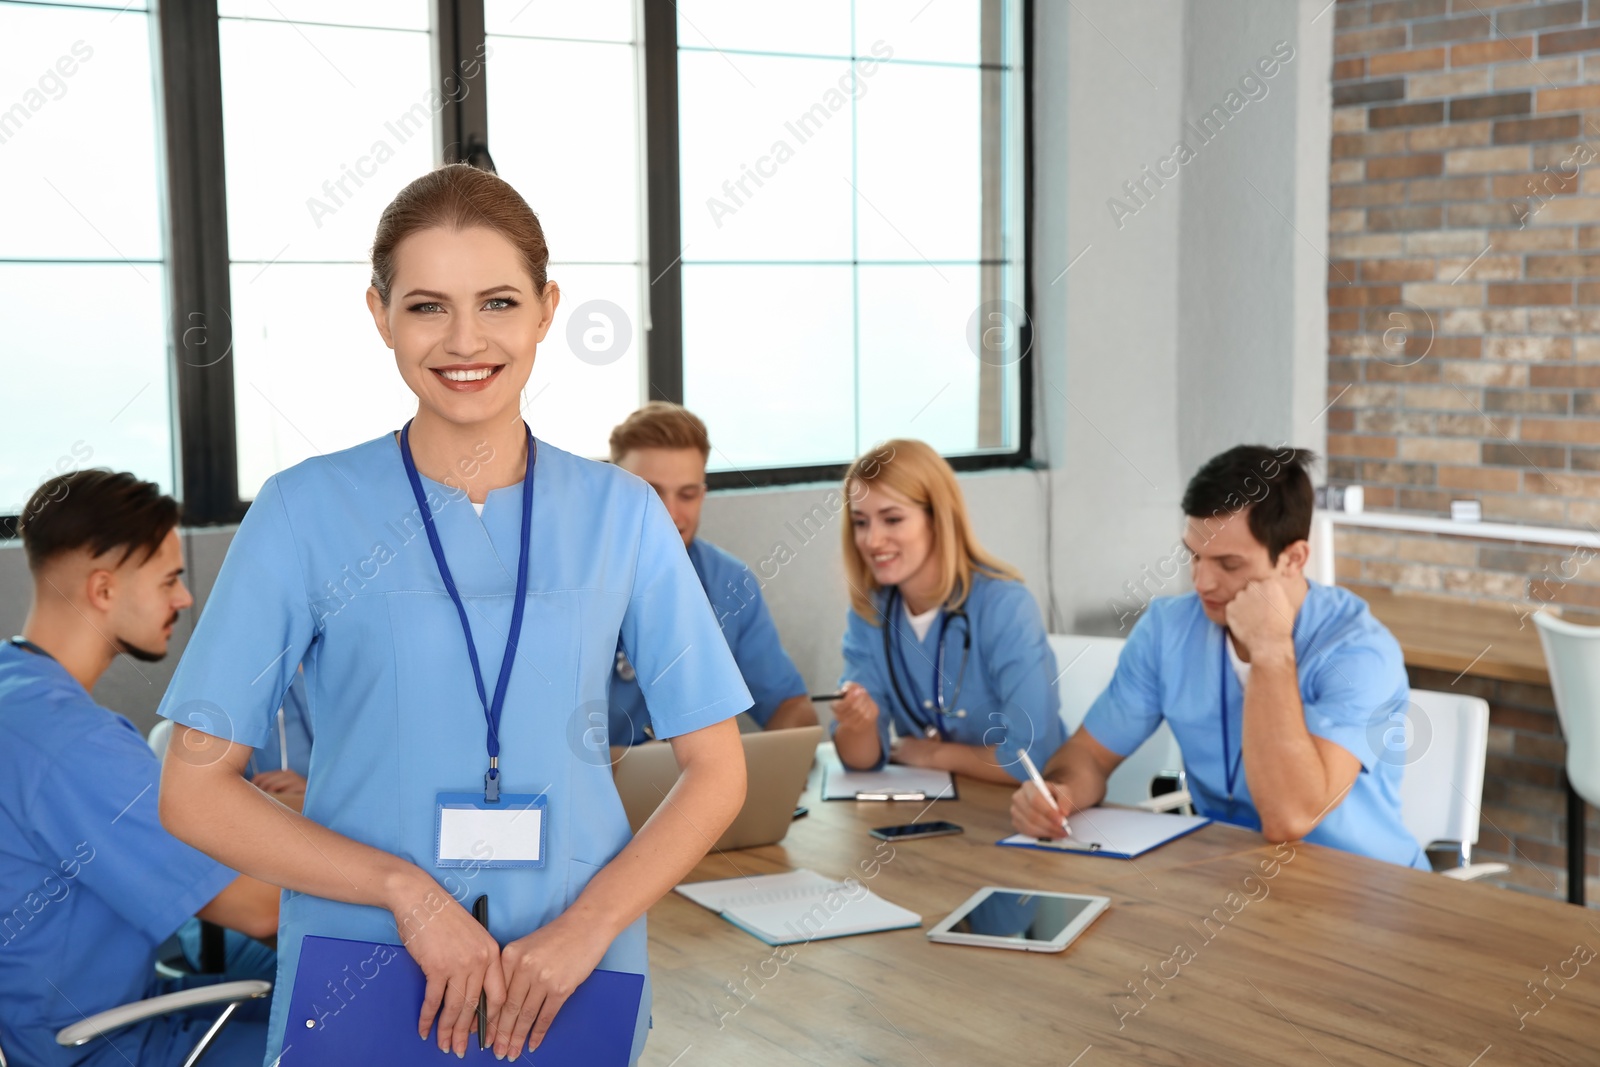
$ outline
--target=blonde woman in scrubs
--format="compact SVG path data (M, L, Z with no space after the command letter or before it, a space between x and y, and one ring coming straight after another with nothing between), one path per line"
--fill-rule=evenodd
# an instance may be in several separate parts
M597 967L647 974L645 911L693 867L742 806L746 780L734 717L752 704L677 532L651 487L617 468L572 455L534 437L520 416L522 391L560 300L538 218L504 180L455 164L416 179L384 211L374 243L367 306L418 406L402 431L298 464L266 481L239 530L160 710L177 724L161 787L161 816L171 832L232 868L285 888L267 1062L282 1048L303 937L314 934L404 945L427 977L418 1034L437 1026L439 1048L464 1054L482 992L488 999L492 1051L512 1058L537 1045L567 996ZM619 639L643 684L656 736L671 740L683 774L654 817L632 837L605 759L586 759L569 732L582 707L603 706ZM436 841L447 793L497 796L543 796L541 865L450 867ZM254 747L267 743L283 696L301 662L315 735L303 818L269 798L241 776ZM634 1026L633 1059L642 1052L650 1009L648 977ZM493 901L487 932L462 905L479 893Z

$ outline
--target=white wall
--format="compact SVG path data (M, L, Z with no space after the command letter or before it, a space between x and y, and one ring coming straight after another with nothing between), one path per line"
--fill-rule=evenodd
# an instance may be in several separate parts
M1256 0L1075 0L1075 4L1038 3L1035 28L1035 352L1045 377L1037 405L1046 430L1040 445L1054 471L1054 559L1065 629L1113 634L1141 596L1186 590L1187 575L1164 566L1179 535L1182 486L1203 460L1234 443L1285 441L1321 450L1326 369L1325 272L1332 15L1318 2L1264 4ZM1212 140L1188 136L1196 155L1161 184L1143 172L1171 154L1187 123L1207 112L1277 41L1288 41L1296 56L1267 83L1267 96L1244 105ZM1143 181L1137 200L1124 184Z
M1183 573L1162 585L1151 578L1177 541L1182 485L1199 461L1244 439L1322 447L1326 349L1325 260L1332 21L1319 0L1266 4L1253 0L1046 0L1035 5L1034 284L1036 453L1052 470L978 473L961 477L980 537L994 553L1021 568L1044 609L1053 573L1058 629L1116 633L1118 612L1137 606L1126 588L1175 593L1187 587ZM832 486L718 492L707 504L702 534L755 565L784 541L793 554L764 587L782 635L810 687L821 689L837 680L846 607L836 519L823 534L801 544L799 522ZM1296 58L1164 187L1152 189L1136 212L1115 220L1106 203L1172 149L1184 121L1199 117L1279 39L1292 42ZM147 727L191 619L165 664L114 664L96 694ZM0 632L16 632L25 614L29 583L19 548L0 546ZM213 580L232 531L208 529L186 538L191 585L202 598Z

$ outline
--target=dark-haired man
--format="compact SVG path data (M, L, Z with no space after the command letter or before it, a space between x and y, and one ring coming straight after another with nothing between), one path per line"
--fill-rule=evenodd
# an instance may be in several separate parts
M153 971L157 947L194 915L259 939L276 935L279 890L235 873L172 837L161 827L157 806L160 764L131 721L94 703L91 690L119 653L149 663L163 658L180 612L193 603L184 583L176 501L130 474L88 469L51 479L38 489L23 512L22 541L35 587L23 635L0 643L0 908L0 1017L0 1044L15 1063L42 1065L178 1065L201 1037L218 1011L165 1017L128 1026L78 1049L61 1048L52 1037L57 1030L105 1009L174 990ZM265 1020L232 1022L206 1057L207 1065L260 1064L265 1052ZM251 941L258 953L245 955L232 977L258 977L271 965L271 952Z
M1089 710L1080 729L1053 756L1043 773L1059 806L1066 812L1100 803L1109 774L1166 720L1179 744L1196 808L1204 815L1259 830L1271 841L1305 840L1420 869L1430 869L1425 854L1399 818L1400 762L1383 758L1382 739L1404 721L1410 693L1399 645L1361 600L1346 590L1310 583L1304 575L1313 505L1308 451L1240 445L1209 460L1184 492L1185 544L1193 574L1193 593L1153 600L1127 640L1111 683ZM1018 831L1043 837L1061 835L1059 816L1029 783L1014 795L1011 814Z

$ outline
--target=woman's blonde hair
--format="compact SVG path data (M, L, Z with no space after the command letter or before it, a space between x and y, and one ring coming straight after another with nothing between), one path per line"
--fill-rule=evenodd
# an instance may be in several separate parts
M867 487L888 489L920 506L928 516L932 533L931 553L940 571L939 602L948 610L960 609L972 589L974 571L991 577L1022 581L1019 571L988 553L974 537L962 493L953 469L938 452L921 440L892 438L855 460L846 472L843 485L847 501L853 506ZM880 587L855 544L853 519L842 526L844 565L854 611L876 626L880 620L874 597Z

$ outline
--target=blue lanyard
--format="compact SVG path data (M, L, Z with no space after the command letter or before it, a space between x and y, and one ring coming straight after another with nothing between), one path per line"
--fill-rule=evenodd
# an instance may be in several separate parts
M532 501L536 459L536 442L526 425L528 453L523 484L521 538L512 618L492 704L487 694L467 614L448 565L410 448L408 420L401 432L401 451L406 473L424 521L425 532L443 582L455 606L464 634L478 694L483 705L487 727L487 746L489 768L485 776L485 801L493 803L499 802L499 725L525 609L530 549Z
M1222 632L1222 656L1219 700L1222 738L1222 751L1228 802L1231 806L1234 800L1235 787L1243 756L1241 739L1241 749L1238 759L1230 761L1230 752L1227 695L1227 679L1232 670L1228 654L1229 633L1225 628Z

